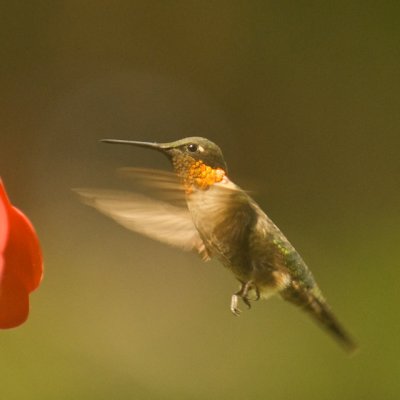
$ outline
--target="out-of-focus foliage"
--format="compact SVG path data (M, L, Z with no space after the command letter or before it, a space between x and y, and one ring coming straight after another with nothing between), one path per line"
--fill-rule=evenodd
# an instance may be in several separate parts
M398 259L400 171L399 5L395 2L306 2L71 1L5 2L1 5L0 122L0 171L14 204L29 215L41 238L47 274L40 291L31 296L31 318L21 329L0 332L0 397L6 399L237 399L399 399L400 321L398 317L400 267ZM216 262L204 264L194 255L184 253L126 231L79 203L69 188L118 186L128 189L133 183L117 179L113 170L122 166L170 167L160 154L98 143L99 138L108 137L165 142L189 135L205 135L222 146L232 180L249 190L307 260L335 311L360 342L361 350L350 360L332 340L297 309L279 300L256 303L252 310L235 319L227 307L237 282Z

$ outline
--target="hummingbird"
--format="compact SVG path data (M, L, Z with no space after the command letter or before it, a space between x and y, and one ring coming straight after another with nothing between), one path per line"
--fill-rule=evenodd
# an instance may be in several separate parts
M83 201L127 228L184 250L196 252L206 261L216 257L235 277L241 286L231 297L230 309L237 317L241 312L239 305L240 300L250 309L252 302L278 295L304 310L334 337L345 350L353 352L358 346L337 319L322 294L310 270L302 258L285 236L252 198L229 178L227 166L219 146L204 137L188 137L168 143L145 142L128 140L106 139L100 140L105 143L120 144L152 149L162 153L172 162L173 172L135 168L124 169L126 173L146 186L159 191L165 198L160 200L137 193L90 189L77 189Z

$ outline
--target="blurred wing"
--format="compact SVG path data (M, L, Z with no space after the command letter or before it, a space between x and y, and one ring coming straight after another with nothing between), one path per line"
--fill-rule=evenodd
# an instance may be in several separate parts
M145 168L131 167L124 167L118 169L118 173L122 176L128 177L133 179L137 181L143 181L147 184L158 183L160 182L163 183L173 184L179 187L180 183L176 174L171 172L162 170Z
M113 219L127 229L137 232L170 245L175 246L187 251L194 250L198 252L205 260L209 259L205 246L199 235L194 225L190 214L187 208L178 207L163 201L159 201L140 194L109 190L85 189L75 189L84 203L93 207L102 213Z
M140 186L139 191L149 193L152 197L160 198L181 207L186 207L186 200L183 185L175 173L160 170L143 168L126 167L118 169L119 175L134 182L136 192Z

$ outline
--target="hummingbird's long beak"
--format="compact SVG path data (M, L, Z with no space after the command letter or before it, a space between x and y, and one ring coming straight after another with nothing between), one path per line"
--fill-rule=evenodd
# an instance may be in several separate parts
M116 144L120 144L133 145L133 146L149 148L157 150L163 152L169 148L168 144L158 143L149 142L133 141L128 140L110 139L102 139L99 141L106 143Z

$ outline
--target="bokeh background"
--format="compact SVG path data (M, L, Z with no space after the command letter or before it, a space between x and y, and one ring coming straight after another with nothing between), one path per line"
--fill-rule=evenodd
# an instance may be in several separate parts
M18 329L0 332L0 399L28 399L194 399L398 399L400 395L399 247L400 9L399 2L341 1L332 2L214 1L67 1L10 1L1 3L0 124L0 172L13 202L31 218L39 234L45 258L45 278L40 289L32 295L30 320ZM121 166L144 166L169 169L168 161L159 154L129 147L100 145L97 140L104 137L156 141L169 141L192 135L206 136L222 146L233 180L250 191L306 259L337 314L360 343L360 351L351 359L303 313L279 299L259 303L236 319L229 311L230 296L237 283L216 261L204 265L196 255L184 253L129 232L79 202L70 189L74 187L133 187L131 182L117 179L114 171Z

